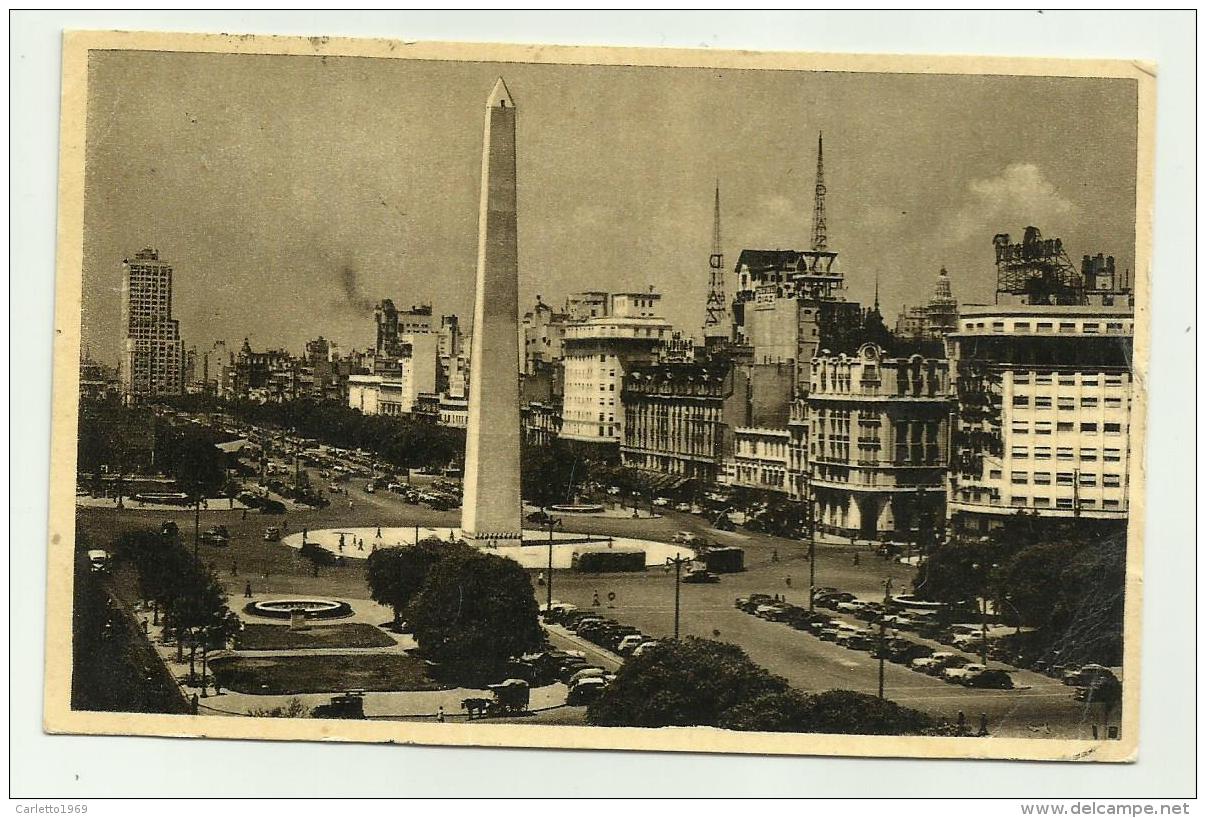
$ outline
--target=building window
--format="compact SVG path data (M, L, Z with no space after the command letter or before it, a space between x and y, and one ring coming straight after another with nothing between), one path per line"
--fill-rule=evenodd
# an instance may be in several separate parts
M989 472L989 480L1000 480L1002 476L1002 471L999 469L991 469Z
M1052 424L1049 422L1035 422L1035 435L1050 435L1052 432Z
M1025 422L1014 422L1011 427L1011 432L1016 435L1025 435L1029 433L1029 425Z
M1099 380L1096 375L1088 376L1082 376L1082 386L1087 387L1097 387L1099 384Z
M1051 447L1036 447L1034 450L1034 458L1037 460L1051 460Z
M1011 456L1015 459L1026 459L1029 454L1028 448L1024 446L1014 446L1011 451Z
M1036 497L1034 500L1034 506L1037 508L1049 508L1051 504L1050 498L1046 497Z
M1013 383L1016 385L1028 385L1031 380L1029 372L1016 372L1013 377Z
M1037 332L1051 332L1053 328L1053 324L1049 322L1039 322L1037 325Z
M1107 435L1120 435L1122 432L1122 428L1120 423L1105 423L1103 426L1104 433Z
M1118 509L1122 506L1118 499L1103 499L1103 507L1107 509Z
M1086 409L1095 408L1098 406L1098 399L1095 397L1082 397L1081 402L1081 407Z
M1024 496L1011 496L1011 506L1020 506L1025 507L1028 503L1028 498Z
M1121 449L1106 448L1103 452L1103 460L1106 462L1121 462Z
M1069 322L1061 322L1059 325L1059 333L1071 333L1075 332L1076 327L1075 323Z
M1081 487L1095 487L1097 484L1097 474L1089 472L1083 472L1085 473L1080 473L1078 482Z
M1070 447L1058 447L1057 452L1057 460L1069 461L1074 459L1074 450Z
M1036 472L1033 476L1033 480L1036 485L1051 485L1051 473L1047 472Z
M1120 396L1106 396L1104 399L1104 406L1107 408L1122 408L1122 400Z
M1048 372L1049 373L1035 373L1035 385L1050 385L1052 382L1052 374Z
M1061 411L1071 411L1075 409L1075 399L1072 397L1064 397L1062 396L1058 398L1058 409Z
M1073 498L1057 498L1056 503L1056 507L1062 509L1073 509L1074 507Z
M1072 422L1058 422L1057 425L1057 432L1073 432L1075 428L1075 424Z
M1017 485L1024 485L1028 483L1028 477L1027 472L1021 471L1013 471L1011 474L1011 483Z
M1096 323L1084 323L1082 331L1086 334L1098 334L1100 327L1100 325Z
M1106 329L1107 333L1123 333L1123 324L1121 323L1110 322L1106 324Z
M1030 404L1029 397L1025 395L1015 395L1013 398L1013 407L1028 407Z
M1097 431L1097 424L1093 422L1082 422L1080 425L1080 429L1081 433L1095 434Z
M1082 461L1091 462L1096 462L1097 458L1097 452L1096 448L1082 448L1080 451L1080 456Z
M1004 322L992 322L992 330L995 332L1004 332Z
M1031 329L1031 325L1030 322L1015 322L1014 328L1016 332L1021 333L1029 333Z
M1059 472L1056 476L1056 481L1057 485L1066 486L1070 486L1074 485L1074 474L1070 472Z
M1105 386L1121 386L1123 382L1123 379L1121 375L1105 375Z
M1121 487L1121 475L1108 473L1102 476L1102 486L1109 488L1117 488Z

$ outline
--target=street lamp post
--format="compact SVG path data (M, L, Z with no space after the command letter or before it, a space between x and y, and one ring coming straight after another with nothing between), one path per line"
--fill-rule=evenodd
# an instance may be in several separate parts
M680 599L681 569L682 565L691 561L691 560L677 553L675 557L666 557L666 566L674 565L675 571L675 595L674 618L674 639L677 641L680 635Z
M885 633L886 627L883 614L879 621L879 650L877 651L879 655L878 672L878 699L884 700L885 660ZM887 578L884 583L885 592L884 599L885 607L890 600L892 582L891 578Z
M207 688L207 661L208 639L208 633L207 628L202 628L202 664L201 687L201 698L208 697Z
M199 558L199 514L201 506L201 499L199 495L195 498L194 543L193 554L194 562L197 562Z
M546 614L551 611L553 578L553 546L554 542L553 529L562 523L561 518L553 518L546 513L546 523L549 529L548 544L547 572L546 577Z

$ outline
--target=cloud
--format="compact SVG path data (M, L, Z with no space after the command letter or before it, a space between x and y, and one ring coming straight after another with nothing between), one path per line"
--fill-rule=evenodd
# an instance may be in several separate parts
M1028 225L1035 225L1057 236L1076 211L1074 203L1067 199L1044 177L1041 169L1033 163L1016 163L1008 166L995 176L974 180L968 186L969 196L951 217L945 231L946 235L959 242L1003 232L1016 232Z

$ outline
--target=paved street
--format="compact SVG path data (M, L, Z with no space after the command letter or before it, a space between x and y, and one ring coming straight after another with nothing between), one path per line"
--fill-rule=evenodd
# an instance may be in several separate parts
M805 691L844 688L875 694L879 663L866 652L849 650L778 623L764 621L735 609L733 598L757 592L782 595L799 605L807 602L809 565L804 544L761 534L712 531L700 517L668 511L660 519L565 517L565 531L669 540L681 529L723 544L745 548L747 572L724 576L718 584L682 586L682 633L741 644L753 659ZM349 496L335 495L328 509L292 511L282 517L211 509L202 519L202 528L219 523L229 526L232 542L225 549L202 545L202 557L215 565L236 604L250 581L254 595L302 594L354 599L366 596L363 561L324 569L317 579L292 547L262 540L264 527L286 525L287 530L414 525L439 529L459 528L460 510L441 512L410 504L388 492L365 493L363 479L347 482ZM962 710L971 725L985 712L993 734L1023 737L1089 736L1092 716L1073 700L1073 690L1046 676L1020 671L1014 674L1015 684L1029 688L1010 691L975 690L955 686L886 662L885 687L888 698L952 720ZM652 569L640 574L586 575L562 570L554 573L554 598L588 607L596 590L605 606L608 592L616 593L615 608L604 612L657 638L673 632L673 573ZM823 544L817 546L817 585L838 587L868 599L880 598L886 577L897 591L909 589L913 569L876 558L867 546ZM80 529L96 544L107 544L111 534L122 527L157 526L163 519L176 519L186 542L191 540L193 520L187 509L174 512L80 508ZM564 647L584 648L559 634L553 640ZM541 602L547 589L536 587Z

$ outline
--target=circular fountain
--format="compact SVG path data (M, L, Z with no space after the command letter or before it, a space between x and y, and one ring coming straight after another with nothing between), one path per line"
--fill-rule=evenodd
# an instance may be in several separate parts
M246 613L267 618L292 619L297 611L306 619L332 619L350 616L353 612L349 603L343 601L317 598L287 598L256 601L248 604L244 609Z

